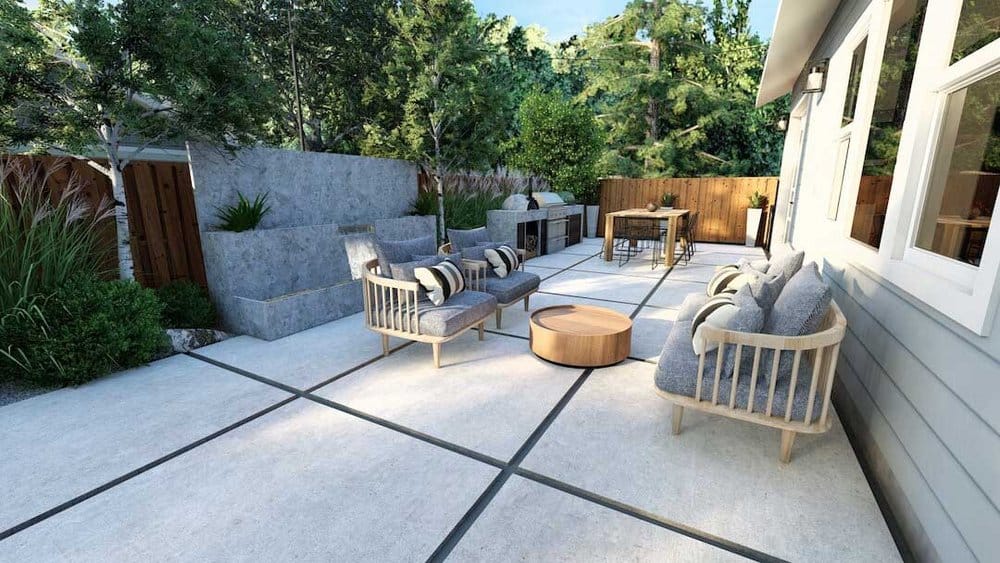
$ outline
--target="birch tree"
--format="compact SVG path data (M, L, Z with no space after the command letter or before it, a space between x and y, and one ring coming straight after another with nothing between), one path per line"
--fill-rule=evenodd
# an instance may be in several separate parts
M37 148L78 157L109 178L113 192L120 278L135 279L124 180L124 169L149 146L168 141L205 140L231 149L251 141L261 118L266 116L267 91L254 74L240 40L230 24L236 14L225 12L231 5L210 0L161 1L157 0L78 0L74 2L44 0L34 14L34 30L42 40L47 58L46 91L40 96L24 97L19 104L25 115L34 116L34 144Z

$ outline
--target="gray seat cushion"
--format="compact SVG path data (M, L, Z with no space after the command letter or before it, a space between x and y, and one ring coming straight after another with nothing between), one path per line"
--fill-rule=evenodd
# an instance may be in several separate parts
M402 240L376 240L376 251L382 275L391 276L391 264L400 264L412 261L414 255L433 255L437 253L436 240L434 235Z
M429 301L420 301L419 306L419 326L420 334L443 337L451 336L466 328L492 315L496 309L497 301L495 297L486 293L474 291L464 291L451 297L440 306L435 306ZM417 316L411 314L411 320Z
M530 292L537 289L540 283L540 279L537 274L520 271L514 271L504 278L500 278L493 275L488 275L482 280L485 285L485 291L496 297L498 302L506 304L514 302L521 299Z
M456 252L468 247L476 246L481 243L491 241L489 233L486 227L465 230L451 229L447 229L447 233L448 239L452 246L452 251Z

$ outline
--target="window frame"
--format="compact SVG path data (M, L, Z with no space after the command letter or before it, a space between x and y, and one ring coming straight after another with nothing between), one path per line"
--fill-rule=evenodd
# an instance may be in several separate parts
M980 335L989 335L1000 300L1000 226L988 232L980 265L976 267L917 247L916 238L939 152L947 114L949 95L1000 70L1000 39L995 40L954 63L950 60L962 6L961 2L946 0L928 0L906 116L901 134L881 246L876 248L850 237L865 156L863 149L867 144L883 57L895 0L873 3L838 48L851 53L865 36L868 42L854 122L834 131L831 140L837 146L850 126L851 146L840 195L842 207L836 220L841 236L831 249L872 271L954 321ZM932 34L925 27L934 21Z

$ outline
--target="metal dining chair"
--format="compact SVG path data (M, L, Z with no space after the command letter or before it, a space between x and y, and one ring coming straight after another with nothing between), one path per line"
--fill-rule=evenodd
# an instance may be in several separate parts
M645 250L652 250L652 269L658 265L662 251L664 232L660 227L660 220L651 218L626 217L615 220L615 237L614 256L618 258L619 268L633 258L638 256Z
M680 242L680 254L676 256L675 260L683 259L685 266L692 259L696 250L696 236L699 216L699 212L693 212L684 216L678 230L678 238Z

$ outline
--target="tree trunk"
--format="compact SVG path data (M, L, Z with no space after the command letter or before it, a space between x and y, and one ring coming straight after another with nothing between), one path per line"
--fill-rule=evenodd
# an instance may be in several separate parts
M646 144L651 147L658 141L658 102L656 98L656 92L652 89L653 84L651 82L650 87L646 118L647 124L647 135ZM650 43L650 59L649 64L652 80L655 81L660 71L660 45L656 39L652 39ZM644 164L644 168L648 172L651 165L650 158L646 157Z
M443 242L445 237L445 225L443 183L443 171L437 170L435 173L436 189L438 209L439 224L438 225L438 236L439 242Z
M101 125L98 132L99 136L104 143L108 158L108 166L104 171L111 181L112 187L112 195L115 207L116 241L120 279L127 280L135 280L134 266L128 217L127 198L123 174L123 170L127 163L123 163L119 155L119 127L106 123Z
M119 270L119 277L124 280L135 280L133 257L131 246L131 241L126 202L126 194L123 174L117 163L109 166L113 197L115 201L115 215L117 250Z

